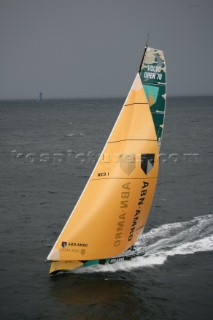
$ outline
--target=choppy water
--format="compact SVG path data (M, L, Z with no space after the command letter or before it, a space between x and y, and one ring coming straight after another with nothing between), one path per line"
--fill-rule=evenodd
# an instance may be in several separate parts
M212 132L213 98L208 97L172 99L168 100L166 121L161 153L161 166L157 190L150 217L144 234L136 245L142 250L146 249L145 256L139 257L133 261L87 269L84 273L80 270L73 274L49 278L48 273L49 265L43 263L83 188L110 131L122 104L122 99L100 100L77 100L45 101L39 104L32 101L0 102L0 128L1 132L0 151L1 179L0 190L1 212L0 234L1 240L0 255L1 259L0 270L0 313L1 319L113 319L189 319L210 320L213 314L213 279L212 274L213 250L212 173L213 168L212 155Z

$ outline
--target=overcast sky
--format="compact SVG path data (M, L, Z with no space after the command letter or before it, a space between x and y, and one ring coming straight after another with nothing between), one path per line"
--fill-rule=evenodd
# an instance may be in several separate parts
M212 67L213 49L213 0L0 0L0 99L21 98L37 98L41 90L46 98L109 97L125 97L137 71L148 33L150 33L150 46L164 50L167 65L168 85L167 95L213 95Z

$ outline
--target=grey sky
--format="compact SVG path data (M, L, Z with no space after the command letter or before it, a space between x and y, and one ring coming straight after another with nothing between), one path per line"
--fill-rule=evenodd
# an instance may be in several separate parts
M124 97L127 93L137 70L148 33L150 33L150 46L163 49L166 58L168 75L168 95L200 95L213 94L212 84L213 30L212 18L213 14L213 0L73 0L0 0L0 99L21 98L36 98L42 89L45 98L108 97Z

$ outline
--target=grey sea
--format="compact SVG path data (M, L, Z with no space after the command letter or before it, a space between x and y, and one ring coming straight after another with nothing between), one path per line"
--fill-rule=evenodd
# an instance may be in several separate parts
M161 150L159 179L152 208L144 234L136 244L144 249L145 255L134 260L107 266L100 266L71 274L48 277L49 265L44 262L50 250L71 212L93 168L123 103L123 99L75 100L22 101L0 101L0 201L1 205L0 242L0 319L24 319L103 320L133 319L168 320L213 320L213 223L212 200L213 171L212 146L213 97L180 97L168 99L165 127Z

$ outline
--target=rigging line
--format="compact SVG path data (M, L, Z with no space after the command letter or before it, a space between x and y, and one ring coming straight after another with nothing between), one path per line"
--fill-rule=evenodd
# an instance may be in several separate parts
M143 62L147 48L147 46L146 44L144 51L141 61L138 72L140 73L141 71Z

